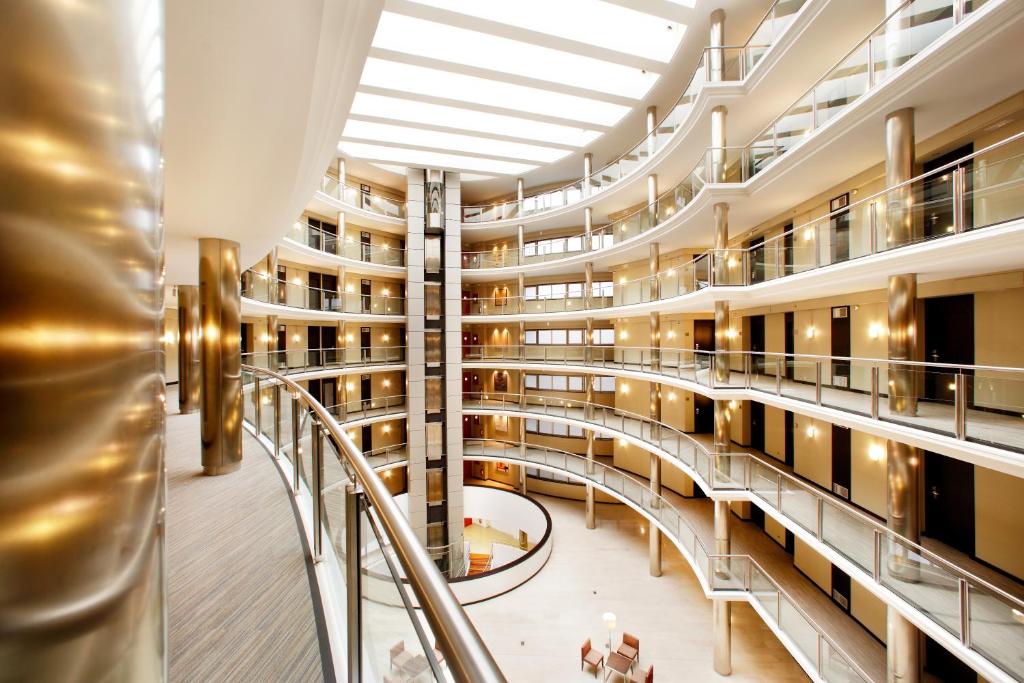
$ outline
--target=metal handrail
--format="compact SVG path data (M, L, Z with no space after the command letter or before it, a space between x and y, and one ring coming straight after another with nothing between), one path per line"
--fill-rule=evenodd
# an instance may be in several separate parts
M875 518L837 500L803 481L795 475L749 453L716 452L711 451L688 435L662 422L610 406L582 401L570 401L576 405L567 407L584 407L590 405L596 408L609 409L615 413L645 422L657 424L663 429L672 431L687 437L710 461L714 467L715 458L725 456L729 457L744 456L755 462L771 469L789 482L798 486L819 500L855 517L860 521L872 527L874 531L911 549L969 582L1000 595L1017 605L1020 610L1024 612L1024 600L1016 597L986 580L938 555L916 542L891 530ZM692 478L703 481L707 490L736 491L736 487L719 488L715 486L713 473L710 481L706 480L696 468L686 467L694 472ZM635 438L635 435L620 431L602 422L600 426L623 436ZM594 426L588 421L570 417L567 412L562 418L581 422L587 430ZM523 412L551 417L551 414L522 408ZM747 483L740 490L754 493ZM517 397L516 405L508 408L518 409L518 394L510 394ZM564 399L554 398L555 405ZM475 396L476 391L466 395ZM503 409L507 402L502 401ZM780 514L786 514L780 509Z
M388 347L341 347L314 349L285 349L270 351L258 351L242 353L241 357L243 364L255 365L260 357L287 359L289 355L302 354L303 362L301 366L291 366L275 369L287 375L321 370L327 371L353 367L365 368L379 366L395 365L398 370L406 364L405 357L406 346L390 346ZM334 354L335 361L311 365L308 360L312 354ZM368 355L363 357L364 352L370 353L374 351L383 352L385 357L375 359ZM359 352L359 359L349 361L345 356L350 352Z
M295 396L302 399L313 412L331 437L370 504L374 509L416 596L420 607L429 624L445 657L449 668L456 680L469 682L506 680L493 657L456 597L429 557L387 488L352 440L327 409L299 384L284 375L265 369L244 365L241 370L271 378L282 384Z
M322 244L326 244L332 237L338 246L337 252L332 252L323 247L312 247L286 234L283 239L293 242L298 245L351 261L366 264L378 265L388 267L402 267L401 265L382 263L377 263L347 256L341 253L344 249L344 245L349 244L370 247L371 253L376 252L394 253L400 255L403 264L405 257L405 249L401 247L392 247L387 244L365 244L347 240L347 236L341 234L328 232L307 222L297 221L292 226L297 229L304 228L310 231L319 233L322 237Z
M872 680L846 653L844 649L829 636L827 631L814 620L784 588L752 556L745 554L720 554L709 552L706 546L695 529L677 508L662 495L650 489L648 483L617 468L595 460L590 460L578 454L547 446L493 439L475 439L464 439L464 443L480 443L485 449L483 456L487 458L486 451L487 442L518 448L524 446L529 449L556 453L565 457L585 461L587 465L613 472L624 480L628 480L649 493L653 499L657 499L659 507L663 506L674 511L680 522L685 525L694 540L708 560L709 567L704 568L709 590L713 594L715 590L712 583L715 574L710 567L714 562L738 558L751 563L758 568L765 577L769 579L776 590L788 600L791 605L832 648L842 654L847 663L866 681ZM621 493L608 487L612 491L641 508L645 507L642 500L637 502L626 496L624 487ZM509 460L533 464L539 464L531 460L512 456L499 455L493 457L505 457ZM565 469L569 475L591 481L589 476ZM752 592L748 577L743 577L744 592ZM698 574L701 570L695 554L692 560L692 567ZM670 530L663 528L663 532L672 537ZM469 453L470 460L475 454ZM545 466L554 467L545 462ZM680 545L684 545L677 536ZM816 662L820 669L821 662ZM659 522L653 522L661 526Z
M392 203L398 208L398 216L392 216L386 213L381 213L361 206L356 207L370 212L390 218L395 218L399 219L405 217L406 199L396 199L380 193L375 193L371 186L370 196L379 200ZM329 172L325 172L322 177L320 192L327 193L324 189L324 181L332 181L339 184L342 187L357 191L362 195L362 188L350 183L347 178L343 181ZM344 203L344 191L338 199Z
M579 184L584 185L640 148L651 138L656 137L660 128L671 117L686 95L697 74L703 69L707 69L707 54L712 51L745 50L754 47L771 48L774 43L765 45L751 45L751 41L763 24L773 12L776 6L782 0L774 0L743 44L737 45L704 46L689 79L677 99L669 109L667 114L660 119L650 132L645 134L634 144L630 146L611 161L607 162L587 176L567 182L561 185L524 196L524 201L530 198L563 192ZM497 201L487 204L462 206L462 210L484 210L507 204L519 203L519 199L510 199L506 201ZM750 74L744 74L743 79Z
M290 282L267 274L263 274L251 269L243 271L253 278L267 283L267 299L274 299L273 288L282 286L289 287L294 287L311 292L317 292L324 302L331 300L340 301L344 304L349 296L358 297L360 301L368 300L372 303L383 301L387 306L394 302L401 302L400 311L404 311L405 298L395 296L379 294L366 294L345 291L340 293L335 289L327 289L320 287L312 287L307 284ZM339 311L313 308L272 301L262 301L255 297L256 293L253 288L242 288L241 296L250 300L302 310L311 310L324 312L347 313L354 315L404 315L398 311L392 313L387 311L378 313L358 311L351 312L343 310Z

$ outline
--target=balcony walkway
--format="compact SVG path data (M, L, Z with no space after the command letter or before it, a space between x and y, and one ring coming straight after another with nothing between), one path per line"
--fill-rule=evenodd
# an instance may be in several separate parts
M243 437L244 462L238 472L218 477L204 477L201 472L199 413L177 414L177 387L171 386L167 393L167 582L170 681L325 681L325 677L318 626L322 621L314 612L304 550L287 488L267 454L246 431Z

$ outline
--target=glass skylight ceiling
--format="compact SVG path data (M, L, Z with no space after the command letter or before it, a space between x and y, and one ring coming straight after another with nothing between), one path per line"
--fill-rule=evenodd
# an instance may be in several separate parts
M437 166L491 175L519 175L562 158L588 144L619 122L650 90L677 49L687 27L673 20L600 0L387 0L339 147L347 154L391 171L403 164Z

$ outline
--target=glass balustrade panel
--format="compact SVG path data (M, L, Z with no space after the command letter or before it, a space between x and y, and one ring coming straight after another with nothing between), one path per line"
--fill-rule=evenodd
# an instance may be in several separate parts
M969 623L971 647L1018 679L1024 678L1024 662L1019 655L1024 651L1024 606L990 589L971 583L968 588L969 596Z
M964 412L965 435L968 440L1024 451L1024 383L1024 372L978 369L964 377L966 404Z
M942 564L921 553L918 548L892 536L887 536L881 543L880 582L956 636L960 636L958 577Z

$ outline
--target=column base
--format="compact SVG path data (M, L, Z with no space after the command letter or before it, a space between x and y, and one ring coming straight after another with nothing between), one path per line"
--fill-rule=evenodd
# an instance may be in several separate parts
M203 474L206 476L218 476L228 474L237 471L241 467L241 462L234 463L230 463L225 465L209 466L203 465Z

